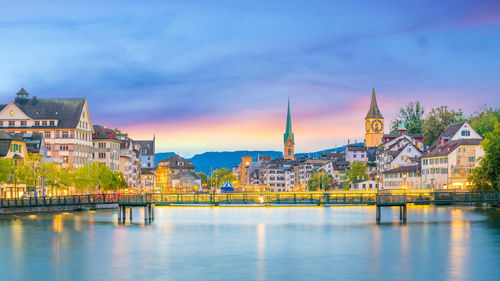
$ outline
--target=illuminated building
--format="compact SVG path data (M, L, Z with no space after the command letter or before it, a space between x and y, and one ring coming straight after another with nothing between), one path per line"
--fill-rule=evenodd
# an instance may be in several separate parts
M382 142L382 138L384 133L384 119L378 107L375 94L375 90L373 88L372 93L371 102L369 110L365 118L365 146L369 148L371 147L375 147L379 146Z

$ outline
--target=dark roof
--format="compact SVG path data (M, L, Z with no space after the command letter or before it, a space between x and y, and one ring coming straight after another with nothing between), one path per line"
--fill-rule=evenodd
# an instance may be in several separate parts
M347 146L347 150L350 151L367 151L367 147L363 146Z
M186 171L188 172L180 172L174 175L173 178L174 179L180 179L187 176L192 177L196 179L201 179L197 174L191 171Z
M378 105L376 100L375 91L373 87L372 93L371 102L369 110L366 116L366 118L383 118L383 117L378 107Z
M154 169L152 168L141 168L141 174L144 175L154 175Z
M442 138L447 139L451 139L458 131L463 125L466 122L460 122L462 123L457 123L449 125L440 135L433 143L431 146L431 148L438 146L440 143Z
M93 139L109 139L116 140L116 134L114 130L98 125L93 125L94 132L92 136Z
M409 166L403 166L393 169L382 172L383 173L397 173L412 172L416 172L420 171L420 165L413 165Z
M154 140L139 140L137 141L133 141L134 144L138 144L140 146L141 154L145 155L154 155L155 153L154 144ZM142 149L146 149L148 153L144 154L142 153Z
M479 145L482 141L482 139L459 139L457 140L447 141L447 142L443 144L439 144L439 145L435 147L431 147L431 150L430 150L422 155L421 158L432 157L445 156L449 154L455 150L458 147L462 145Z
M196 166L192 165L191 161L183 158L178 155L175 155L168 158L158 162L161 163L165 163L165 165L163 166L168 167L174 169L194 169L195 167ZM182 162L183 164L181 167L178 162Z
M1 130L3 131L0 131L0 157L4 157L8 154L13 137L5 131Z
M385 134L384 133L383 138L396 138L402 135L396 134ZM422 138L425 136L422 134L404 134L407 135L413 138Z
M50 98L46 99L40 98L34 98L30 99L26 99L23 101L17 101L13 103L29 117L34 120L41 119L53 119L58 120L57 128L74 128L78 125L85 102L85 98ZM8 105L5 104L0 106L0 111Z

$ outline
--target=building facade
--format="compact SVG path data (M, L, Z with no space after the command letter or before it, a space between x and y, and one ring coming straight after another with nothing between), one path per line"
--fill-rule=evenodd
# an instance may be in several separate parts
M85 98L56 98L44 99L35 97L30 98L28 93L22 88L16 95L16 99L8 104L0 105L0 129L13 133L39 133L43 134L48 158L60 159L65 166L81 167L91 161L92 153L92 138L93 128L87 101Z
M424 187L422 184L422 179L420 173L420 165L413 165L411 166L403 166L396 168L387 170L382 173L382 185L383 189L420 189Z
M97 125L93 125L94 132L92 136L93 146L93 161L104 164L108 167L113 171L120 171L120 146L121 142L117 139L115 131L103 126Z

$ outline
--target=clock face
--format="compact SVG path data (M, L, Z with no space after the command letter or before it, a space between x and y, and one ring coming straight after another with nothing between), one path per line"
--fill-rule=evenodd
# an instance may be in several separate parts
M14 115L14 111L12 109L10 112L11 117L12 116Z
M372 128L374 132L378 133L382 131L383 130L383 126L381 122L379 120L375 120L372 124Z
M366 124L366 132L369 132L370 128L370 123L367 119Z

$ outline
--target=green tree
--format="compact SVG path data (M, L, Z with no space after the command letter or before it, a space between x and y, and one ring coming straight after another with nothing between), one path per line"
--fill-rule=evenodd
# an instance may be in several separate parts
M10 175L12 171L11 162L9 159L1 158L0 159L0 184L4 184L9 182Z
M405 124L409 134L419 134L423 132L424 120L423 116L424 114L424 109L420 102L416 101L417 102L411 102L405 106L399 108L399 110L397 114L397 118L392 122L391 129L391 133L397 133L397 129L402 120Z
M237 181L237 177L233 174L231 170L227 168L222 168L213 171L211 177L208 178L209 183L211 183L213 188L214 187L219 187L227 181L231 181L234 185Z
M483 137L485 137L486 133L492 132L496 123L500 122L500 109L487 108L487 106L483 106L480 110L476 111L469 119L469 122L476 132L480 134Z
M424 122L423 130L424 138L425 145L431 145L448 126L452 124L461 122L465 121L462 111L460 109L459 111L449 110L447 106L443 106L431 109Z
M496 122L493 131L485 134L485 137L481 145L486 155L480 160L480 165L476 168L473 171L469 178L472 183L472 190L481 191L499 191L500 189L500 122Z
M198 172L196 173L201 179L202 187L205 188L207 188L209 186L208 181L208 177L206 173L202 172Z
M369 177L367 173L367 167L363 162L359 161L355 161L350 164L350 168L346 173L345 177L344 178L345 182L343 185L343 189L345 190L349 190L349 187L352 182L360 180L367 180Z
M95 190L99 183L99 169L100 163L91 163L90 165L86 164L82 167L78 168L75 173L75 188L82 192L91 192Z
M333 177L324 170L323 169L319 169L314 173L308 181L307 183L307 187L309 191L324 190L328 190L331 188L333 181Z

